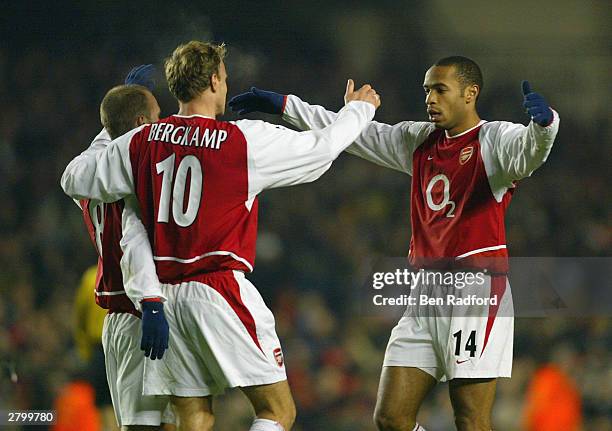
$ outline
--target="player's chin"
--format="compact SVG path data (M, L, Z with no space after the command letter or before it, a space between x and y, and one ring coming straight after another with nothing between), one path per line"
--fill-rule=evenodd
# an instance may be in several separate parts
M448 127L446 126L448 125L447 122L443 121L439 119L431 119L431 116L430 118L430 122L434 124L435 127L441 129L445 129L445 131Z
M437 113L435 114L430 114L428 115L429 119L430 122L434 123L435 126L439 128L444 128L445 123L444 119L442 115Z

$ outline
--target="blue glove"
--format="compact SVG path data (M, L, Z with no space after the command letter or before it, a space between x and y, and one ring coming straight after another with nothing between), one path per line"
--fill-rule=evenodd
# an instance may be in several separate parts
M553 119L553 113L550 107L544 98L539 94L531 91L530 85L528 81L522 81L522 88L524 99L523 106L525 107L526 111L531 117L533 121L543 127L546 127L552 123Z
M242 115L253 112L261 112L271 114L281 115L284 109L286 96L274 92L262 90L255 87L251 87L250 91L236 96L231 99L228 104L232 111Z
M125 79L125 84L130 86L130 84L143 86L147 88L151 91L153 91L155 87L155 80L153 76L155 73L155 66L151 64L147 64L134 67L128 74Z
M159 301L145 300L141 303L142 307L142 329L141 350L145 351L145 356L149 357L153 360L162 358L165 350L168 348L169 328L164 312L163 303Z

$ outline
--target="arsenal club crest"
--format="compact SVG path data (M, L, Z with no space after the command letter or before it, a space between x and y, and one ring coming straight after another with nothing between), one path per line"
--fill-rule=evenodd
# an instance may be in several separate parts
M281 348L275 348L273 352L274 357L279 367L282 367L284 362L283 356Z
M459 161L460 165L463 165L469 161L473 154L474 150L473 146L469 146L462 149L459 155Z

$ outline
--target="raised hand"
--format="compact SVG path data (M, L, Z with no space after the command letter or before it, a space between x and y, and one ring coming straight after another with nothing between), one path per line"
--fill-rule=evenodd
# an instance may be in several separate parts
M125 85L139 85L143 86L147 88L151 91L153 91L155 87L155 81L153 76L155 73L155 66L151 64L147 64L134 67L128 74L125 79Z
M250 91L245 93L240 94L232 98L228 103L229 106L232 111L242 115L253 112L261 112L270 114L281 115L283 112L286 96L271 91L261 90L255 87L251 87Z
M528 81L522 81L522 90L524 97L523 105L533 121L543 127L546 127L552 123L553 119L553 112L543 96L538 93L532 91Z
M363 85L362 87L355 91L354 88L354 81L350 78L347 83L346 91L344 96L345 104L351 101L364 101L373 104L377 108L381 105L381 101L380 97L372 87L368 84Z

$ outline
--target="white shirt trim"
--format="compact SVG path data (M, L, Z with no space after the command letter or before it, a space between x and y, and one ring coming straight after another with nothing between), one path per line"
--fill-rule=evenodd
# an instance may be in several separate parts
M506 247L505 243L504 245L500 245L482 248L473 250L460 255L456 257L455 256L455 260L459 260L472 255L488 251L498 250L507 248Z
M466 134L487 122L485 120L481 120L478 124L473 127L458 134L451 136L449 136L448 131L445 131L445 135L448 139L452 139L457 138Z
M198 117L203 118L216 120L216 118L199 114L185 115L174 114L171 116L182 118L189 118Z
M122 291L113 291L109 292L103 291L101 292L95 291L95 295L98 296L112 296L121 295L126 293L125 290L120 290Z
M250 271L254 271L252 265L245 259L237 255L232 252L226 251L216 251L212 252L206 253L205 254L191 258L185 259L172 256L155 256L152 258L156 261L172 261L187 264L195 262L207 257L219 255L229 256L238 261L244 264Z

